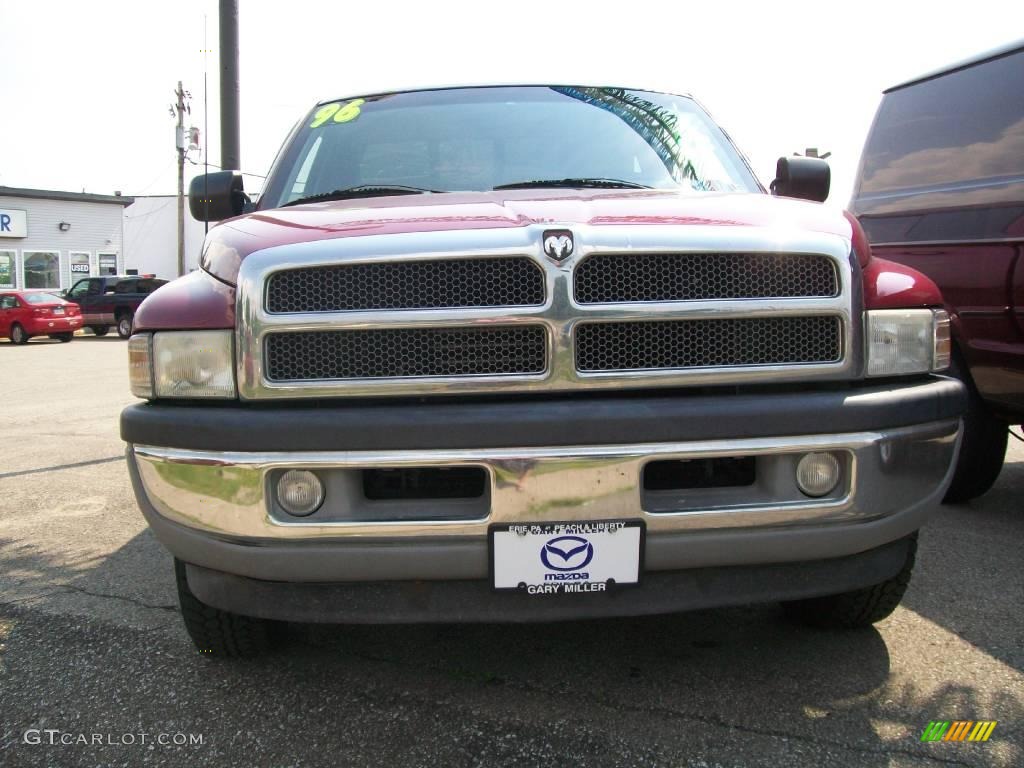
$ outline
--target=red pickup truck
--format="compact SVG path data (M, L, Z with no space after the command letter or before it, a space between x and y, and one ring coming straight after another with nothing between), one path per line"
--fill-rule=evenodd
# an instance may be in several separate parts
M865 147L851 205L869 237L875 254L922 271L940 286L950 314L953 339L953 373L967 384L970 400L957 470L946 499L963 502L987 491L1000 473L1007 444L1008 425L1024 422L1024 42L1018 42L886 90Z
M949 362L948 318L936 285L914 270L873 256L857 220L821 206L829 187L828 165L812 159L782 158L769 196L723 132L690 97L619 88L567 86L457 88L359 95L319 103L293 128L254 206L231 171L197 178L189 191L192 215L225 222L209 230L198 271L164 286L140 306L129 345L131 389L146 402L127 407L120 420L135 495L156 537L174 554L183 619L203 652L246 655L266 647L274 622L549 621L779 600L796 619L826 626L861 626L888 616L903 595L913 566L917 531L947 491L958 442L966 389L942 374Z

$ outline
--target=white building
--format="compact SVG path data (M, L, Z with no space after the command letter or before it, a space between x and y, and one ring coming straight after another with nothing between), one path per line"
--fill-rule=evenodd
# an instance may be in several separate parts
M0 288L24 288L67 289L80 277L122 273L126 270L124 243L124 211L134 200L120 195L105 195L15 188L0 186Z
M152 274L159 278L172 279L178 276L177 257L177 197L173 195L161 196L136 196L132 207L124 210L124 239L125 267L130 270L135 269L141 274ZM192 218L185 199L185 274L197 268L205 233L204 224Z

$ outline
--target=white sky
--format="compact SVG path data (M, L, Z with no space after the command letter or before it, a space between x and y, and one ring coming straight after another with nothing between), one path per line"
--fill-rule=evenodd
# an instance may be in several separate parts
M242 170L264 175L289 128L316 100L366 91L420 85L497 81L603 82L694 94L732 136L766 184L773 176L776 157L812 146L832 153L833 192L829 203L846 205L862 144L883 87L1024 36L1024 3L1018 1L926 2L738 2L559 0L372 2L292 0L287 3L240 0ZM211 163L219 163L217 0L96 0L90 1L0 0L0 185L124 194L172 194L176 186L174 122L168 111L178 78L193 95L192 123L202 128L204 13L207 19ZM246 189L258 191L260 180L249 177ZM186 166L186 182L199 169Z

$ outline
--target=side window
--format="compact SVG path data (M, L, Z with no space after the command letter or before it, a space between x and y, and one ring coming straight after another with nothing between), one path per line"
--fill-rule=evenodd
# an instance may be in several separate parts
M80 280L74 284L74 285L68 293L69 298L81 298L85 296L89 293L91 280Z
M0 309L11 309L16 308L17 305L15 297L7 295L7 296L0 297Z
M120 294L134 293L139 282L135 280L122 280L116 284L115 293Z
M151 293L164 284L165 281L153 279L142 279L138 281L138 292L147 295Z
M915 189L948 187L969 182L1024 177L1024 110L1024 55L1023 51L892 91L885 95L865 151L860 195L866 196Z

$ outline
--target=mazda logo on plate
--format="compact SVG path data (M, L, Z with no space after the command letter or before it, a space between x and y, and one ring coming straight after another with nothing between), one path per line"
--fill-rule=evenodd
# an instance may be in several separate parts
M543 233L543 246L545 254L550 258L559 262L570 256L574 250L574 243L572 231L567 230L548 230Z
M564 572L580 570L590 563L594 555L593 545L586 539L576 536L563 536L549 539L543 547L540 554L542 562L547 569Z

